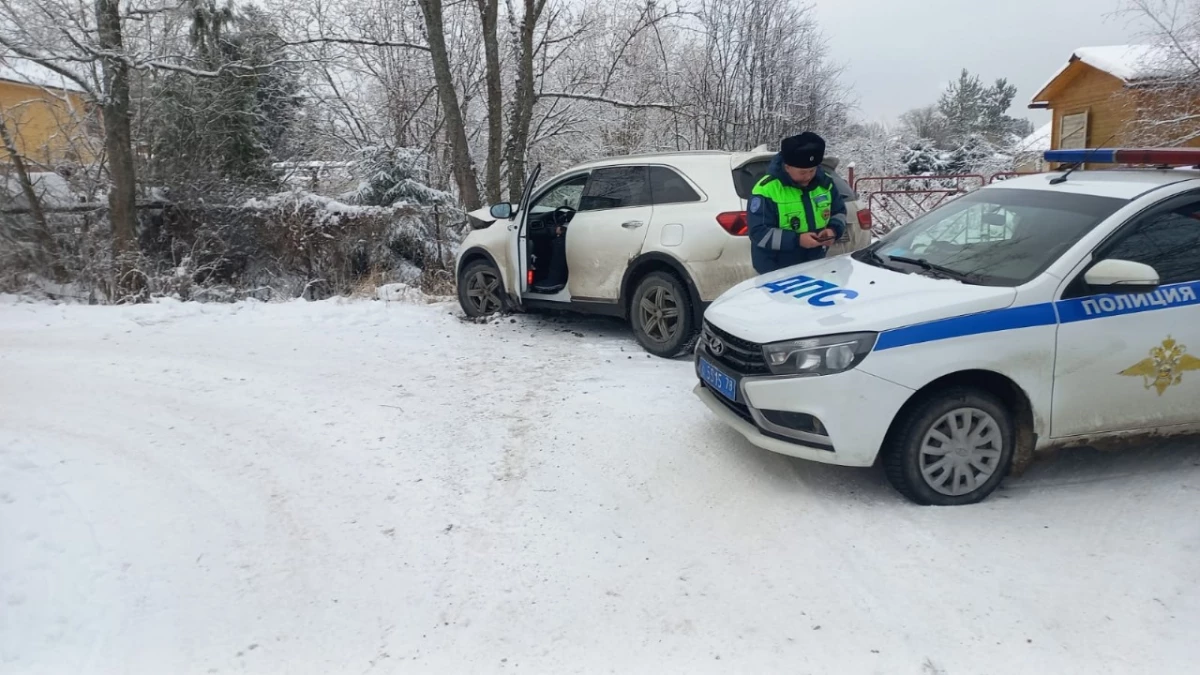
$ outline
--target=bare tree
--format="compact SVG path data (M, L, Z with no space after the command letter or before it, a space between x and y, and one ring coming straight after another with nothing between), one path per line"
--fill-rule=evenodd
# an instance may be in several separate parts
M1137 73L1125 90L1124 97L1130 119L1123 130L1124 142L1149 146L1173 146L1194 144L1200 137L1200 3L1196 0L1129 0L1123 12L1148 27L1142 36L1146 44L1139 50L1129 52Z
M489 202L499 202L501 197L501 167L504 142L502 71L498 34L499 12L499 0L475 0L479 10L485 58L487 118L488 127L487 156L485 170L485 195Z
M517 54L515 97L511 114L510 129L505 153L508 163L508 179L510 198L514 202L519 200L525 177L525 164L533 109L536 102L534 61L536 57L534 38L547 0L522 0L523 13L519 17L514 10L512 0L506 0L508 8L508 19Z
M36 257L40 258L44 267L56 269L56 277L61 277L63 271L55 263L56 258L54 239L41 205L41 200L34 187L24 156L20 153L14 140L14 134L9 128L10 121L6 110L0 109L0 141L7 153L35 224L35 236L38 249Z
M939 145L944 144L946 140L946 126L943 119L940 115L936 105L931 104L907 111L900 116L900 123L905 133L916 139L928 139Z
M823 39L810 6L792 0L698 0L695 22L701 40L685 46L683 62L692 65L687 77L681 78L695 114L692 132L705 147L749 149L762 143L775 143L781 136L807 129L831 133L847 120L848 106L846 91L840 82L840 68L824 56Z
M0 3L0 43L9 51L45 67L74 82L102 106L105 125L106 150L111 186L109 193L110 218L113 234L113 256L117 264L115 286L125 293L136 291L130 255L134 248L136 179L131 141L130 112L130 60L125 51L120 2L116 0L96 0L92 16L79 12L77 6L63 2L38 3L34 6L10 0ZM87 77L86 70L102 72L98 87L96 77Z
M450 142L454 172L461 201L468 210L478 209L481 204L475 167L470 150L458 93L455 87L450 59L446 44L446 35L442 0L416 0L424 17L435 80L446 121L446 132Z
M525 0L525 16L534 11L541 19L541 25L535 25L526 20L512 26L518 44L517 91L510 116L509 136L505 154L511 198L518 199L523 182L531 143L556 135L580 119L581 111L564 109L562 102L588 104L587 115L591 120L607 120L613 109L641 114L649 111L674 111L681 107L661 100L662 89L644 85L655 80L646 76L667 65L657 58L646 58L656 29L683 14L676 8L659 4L652 0L636 0L629 4L596 7L580 15L572 14L566 5L547 6L544 0ZM597 129L601 138L608 137L604 129ZM535 128L534 120L540 111L541 118Z
M136 293L140 285L133 273L133 256L136 246L136 203L137 185L131 131L130 72L129 63L125 58L120 0L96 0L97 48L102 55L100 61L103 74L103 94L101 98L105 128L106 149L112 186L109 191L109 216L113 231L113 253L117 268L116 288L122 293Z

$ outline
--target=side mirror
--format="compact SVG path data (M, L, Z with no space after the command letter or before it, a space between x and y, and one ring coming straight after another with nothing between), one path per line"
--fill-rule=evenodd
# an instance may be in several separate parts
M1094 289L1114 293L1128 293L1151 292L1159 286L1160 278L1156 270L1148 265L1131 261L1116 259L1105 259L1092 266L1084 275L1085 282Z
M513 206L509 203L505 202L496 204L490 207L490 215L497 220L505 220L510 219L513 215Z

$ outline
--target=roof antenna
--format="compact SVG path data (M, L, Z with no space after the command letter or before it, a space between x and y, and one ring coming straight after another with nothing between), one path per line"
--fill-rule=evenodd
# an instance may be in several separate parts
M1058 185L1066 182L1070 174L1079 168L1083 164L1078 162L1071 165L1067 171L1060 176L1057 176L1049 180L1049 185Z
M1069 176L1086 162L1090 157L1086 153L1083 161L1072 164L1068 170L1060 176L1050 179L1049 185L1058 185L1066 182ZM1098 150L1106 147L1110 141L1114 139L1118 132L1114 132L1102 143L1097 146L1097 148L1085 149L1085 152Z

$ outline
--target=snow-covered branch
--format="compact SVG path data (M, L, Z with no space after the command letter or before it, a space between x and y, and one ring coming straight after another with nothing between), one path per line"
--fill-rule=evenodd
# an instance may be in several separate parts
M388 48L402 48L428 52L430 48L426 45L403 41L395 41L364 38L336 37L314 37L310 38L282 40L281 44L285 46L303 46L321 44L332 44Z
M96 58L81 57L68 54L47 54L27 48L0 35L0 44L13 54L28 60L50 70L77 85L85 92L96 93L92 83L72 70L62 65L63 62L79 64L90 64L95 62Z
M1130 119L1120 133L1127 143L1150 146L1174 146L1190 142L1200 134L1200 4L1192 0L1128 0L1125 12L1132 15L1141 23L1150 27L1142 37L1147 47L1136 66L1142 74L1132 86L1126 88L1123 94Z
M670 111L679 111L682 106L666 103L647 103L624 101L606 97L587 94L560 92L540 92L538 98L557 98L602 103L620 108L635 110L642 109L654 109Z

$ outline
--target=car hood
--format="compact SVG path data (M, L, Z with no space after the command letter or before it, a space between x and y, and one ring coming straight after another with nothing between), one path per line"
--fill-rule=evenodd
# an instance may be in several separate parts
M1005 308L1013 304L1016 289L963 284L957 281L895 271L862 263L848 256L838 257L798 265L747 280L725 292L705 311L705 319L722 330L740 338L760 343L847 332L881 331L943 318Z
M479 227L488 226L496 220L491 214L489 206L472 211L467 214L469 218L480 223Z

